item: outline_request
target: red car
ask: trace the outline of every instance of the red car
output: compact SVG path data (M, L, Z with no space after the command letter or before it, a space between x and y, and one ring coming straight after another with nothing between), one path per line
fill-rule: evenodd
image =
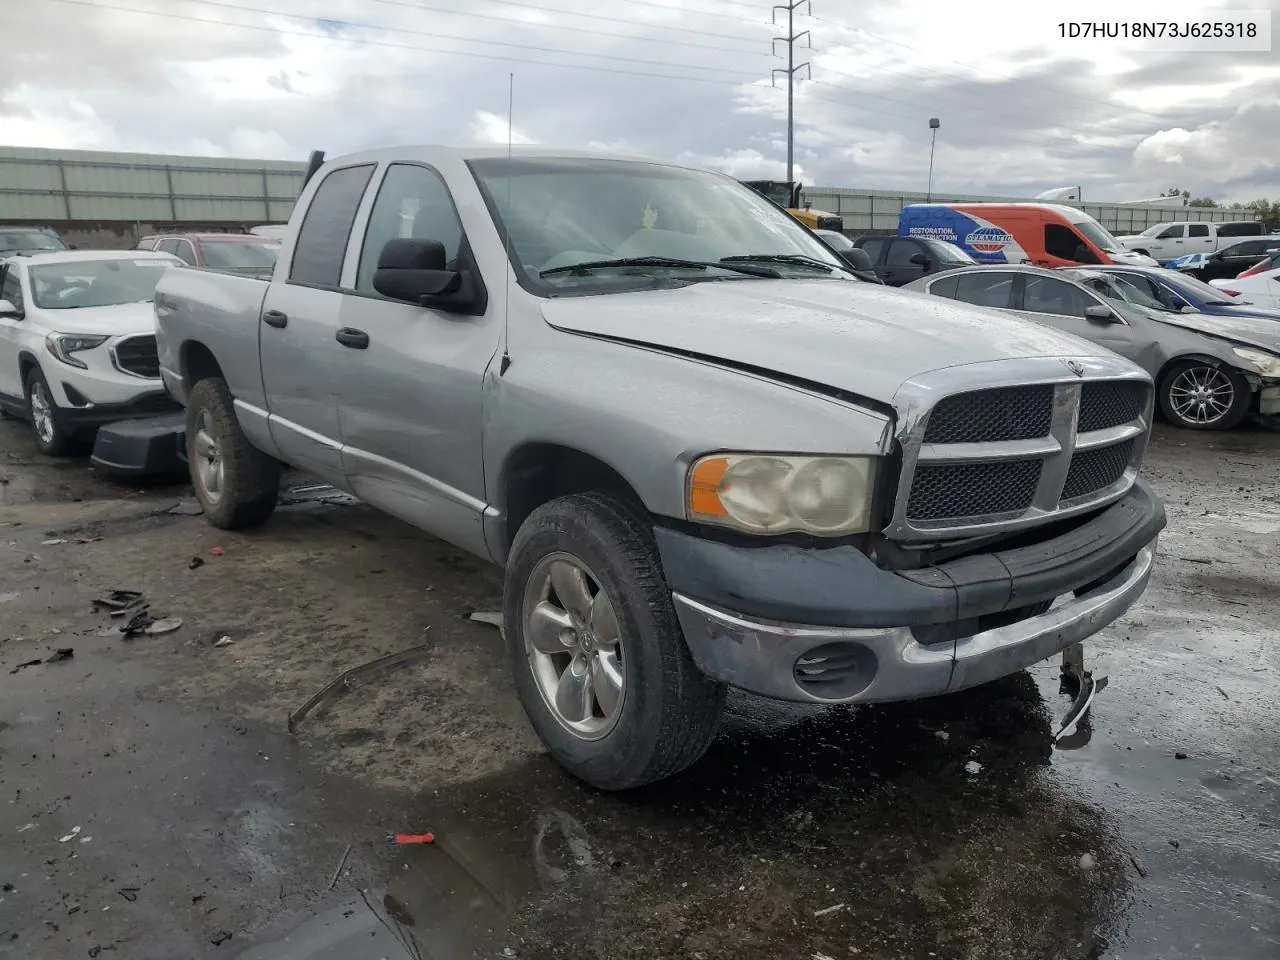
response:
M1267 256L1252 266L1236 275L1235 279L1241 279L1272 270L1280 266L1280 249L1269 251Z
M219 271L257 275L266 275L272 272L281 243L275 239L251 235L222 233L183 233L146 236L139 241L135 248L171 253L191 265Z

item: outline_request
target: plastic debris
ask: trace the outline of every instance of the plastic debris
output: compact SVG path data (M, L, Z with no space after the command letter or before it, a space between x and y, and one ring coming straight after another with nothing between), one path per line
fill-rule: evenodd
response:
M320 704L338 693L351 688L351 680L360 675L372 673L404 665L426 657L434 649L434 644L422 644L403 651L384 656L348 669L327 684L311 698L287 718L287 729L292 734L295 730L296 724Z
M976 775L982 771L982 764L973 760L966 762L965 767L966 772L971 775Z
M24 669L35 666L39 666L44 662L40 659L34 659L19 664L10 670L10 674L15 674Z
M77 837L81 831L81 826L75 826L70 833L58 839L58 843L65 843L69 842Z
M219 557L224 556L225 552L223 548L219 546L213 546L210 551L213 556L217 556Z
M204 565L205 561L201 557L195 556L197 557L192 557L188 564L188 568L194 570Z
M140 888L136 887L125 887L119 889L118 892L127 902L136 902Z
M815 918L831 914L840 911L845 907L845 903L839 903L828 907L814 911L813 915Z
M429 832L422 834L414 834L398 833L393 836L393 842L397 845L430 844L434 842L434 834Z
M143 632L149 635L161 635L173 632L177 630L183 626L183 620L179 618L164 618L166 619L155 620L144 627Z
M1079 863L1080 868L1084 870L1092 870L1097 864L1096 860L1090 853L1086 853L1081 856Z
M115 589L93 601L94 605L106 607L114 611L123 611L135 606L142 601L142 592Z
M74 648L59 648L48 658L43 662L48 663L56 663L74 658Z
M336 884L345 866L353 846L348 843L327 889L332 890Z
M223 636L212 645L216 648L224 648L233 644L234 640L229 636Z
M503 624L503 617L500 612L492 611L475 611L468 616L471 621L485 624L496 627L501 631Z
M942 730L937 730L939 731L934 731L934 735L939 739L944 742L950 741L950 736L949 732Z

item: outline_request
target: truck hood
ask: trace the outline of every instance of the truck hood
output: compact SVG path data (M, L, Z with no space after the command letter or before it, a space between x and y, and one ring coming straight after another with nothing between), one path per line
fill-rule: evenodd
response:
M1111 357L1110 352L1084 340L1027 321L934 296L865 283L830 280L747 280L694 283L682 288L549 300L542 304L543 317L555 328L704 356L810 381L889 404L904 381L930 370L992 360L1037 357Z
M1203 314L1171 314L1147 310L1145 314L1158 322L1205 334L1241 345L1258 348L1280 356L1280 324L1275 320L1249 316L1231 317Z
M61 333L103 334L111 336L155 332L155 323L153 305L151 301L97 307L86 307L63 309L52 309L36 308L45 322L54 330Z

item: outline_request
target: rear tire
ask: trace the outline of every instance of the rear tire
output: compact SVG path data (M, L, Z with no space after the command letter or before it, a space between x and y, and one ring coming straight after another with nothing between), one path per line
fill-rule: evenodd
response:
M26 376L26 393L28 414L37 445L41 452L51 457L66 457L76 454L82 445L63 425L62 418L46 379L39 366L33 366Z
M624 790L672 776L700 759L716 736L726 689L697 670L682 636L647 518L617 498L593 493L557 498L534 511L520 527L509 556L504 588L504 631L519 696L533 726L555 759L573 775L600 790Z
M1230 367L1218 366L1202 360L1186 360L1171 364L1160 378L1158 394L1161 411L1174 426L1196 430L1228 430L1238 425L1247 413L1251 398L1251 389L1244 377Z
M198 381L188 397L186 446L191 480L196 495L208 520L219 529L234 530L261 525L272 515L278 499L281 467L278 461L253 447L245 435L236 416L230 391L222 378L210 378Z

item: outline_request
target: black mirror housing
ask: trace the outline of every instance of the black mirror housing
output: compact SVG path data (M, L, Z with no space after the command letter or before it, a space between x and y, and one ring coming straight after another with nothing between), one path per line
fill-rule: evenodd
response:
M448 312L471 314L483 313L486 301L482 289L475 283L469 270L448 270L444 245L434 240L398 238L388 242L382 249L372 281L375 290L388 298Z
M863 248L854 247L845 250L839 251L838 255L847 265L856 270L873 271L874 267L869 255Z
M931 262L930 258L926 255L922 253L915 253L910 258L910 263L929 269Z

